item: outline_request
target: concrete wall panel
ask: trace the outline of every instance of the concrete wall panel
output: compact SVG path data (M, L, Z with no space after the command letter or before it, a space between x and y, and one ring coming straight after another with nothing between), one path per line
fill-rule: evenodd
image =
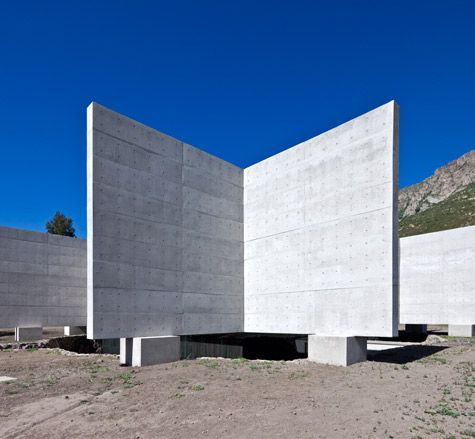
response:
M88 238L89 242L88 333L89 338L137 337L243 331L243 170L96 104L92 104L88 109Z
M78 239L5 227L0 227L0 326L5 327L32 326L86 326L86 241Z
M400 285L400 322L404 324L430 324L475 325L475 226L467 227L403 238L400 241L401 262Z
M330 335L393 335L397 329L398 303L398 253L396 224L397 153L398 109L392 102L343 125L255 165L244 171L215 157L95 104L88 108L88 321L89 338L136 337L240 331L286 333L318 333Z
M391 102L345 124L248 168L244 172L245 332L309 333L350 336L391 336L397 333L398 307L397 182L398 110L395 103Z

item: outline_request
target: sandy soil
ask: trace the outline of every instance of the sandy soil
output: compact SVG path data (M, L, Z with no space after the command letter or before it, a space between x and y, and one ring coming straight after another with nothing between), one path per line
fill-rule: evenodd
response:
M190 360L138 369L120 367L115 356L101 355L71 355L58 350L0 351L0 374L16 377L17 381L0 384L0 437L4 439L15 438L192 438L196 437L231 438L475 438L475 340L463 342L452 340L442 346L412 346L376 354L370 361L345 368L318 365L304 360L281 362L212 359Z

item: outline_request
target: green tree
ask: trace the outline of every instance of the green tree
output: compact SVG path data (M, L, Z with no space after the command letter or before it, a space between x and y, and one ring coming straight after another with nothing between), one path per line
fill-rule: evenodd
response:
M60 212L58 210L50 221L46 223L46 229L48 233L72 237L76 237L75 233L75 229L72 224L73 220L67 217Z

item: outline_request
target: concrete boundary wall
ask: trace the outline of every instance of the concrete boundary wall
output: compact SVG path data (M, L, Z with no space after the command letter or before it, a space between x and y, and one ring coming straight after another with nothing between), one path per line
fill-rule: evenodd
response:
M391 336L397 332L398 314L397 178L398 108L393 101L360 117L244 170L94 103L88 109L88 338L118 338L240 332L297 333L361 336L372 335Z
M0 327L86 326L86 240L0 226Z
M475 226L472 226L402 238L400 242L401 263L400 282L400 323L405 324L438 324L461 325L475 325Z
M245 308L245 331L271 333L311 333L336 336L392 336L397 334L398 316L398 277L397 172L399 111L396 104L391 102L244 170Z

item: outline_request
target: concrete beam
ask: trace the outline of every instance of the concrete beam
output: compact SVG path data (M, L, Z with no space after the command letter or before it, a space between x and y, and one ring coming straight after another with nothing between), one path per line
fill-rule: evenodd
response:
M38 340L42 338L42 327L16 327L15 330L15 341L23 341Z
M448 334L449 336L460 337L474 337L475 335L475 325L450 325L449 323L448 330Z
M366 338L360 337L329 336L308 335L308 359L319 363L338 366L347 366L359 362L366 361L367 357L367 343Z
M122 338L120 348L120 363L126 365L136 367L180 361L180 336L161 336L159 337L146 337Z

